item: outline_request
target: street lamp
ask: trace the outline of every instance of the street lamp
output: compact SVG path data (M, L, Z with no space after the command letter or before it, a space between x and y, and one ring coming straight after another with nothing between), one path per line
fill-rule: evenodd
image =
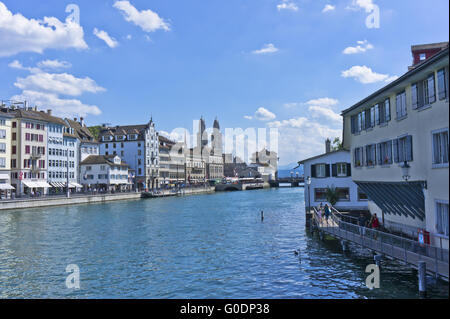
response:
M402 170L402 175L403 173L402 177L407 183L408 181L409 180L411 176L409 175L409 171L410 167L407 161L404 161L403 165L401 166L400 166Z

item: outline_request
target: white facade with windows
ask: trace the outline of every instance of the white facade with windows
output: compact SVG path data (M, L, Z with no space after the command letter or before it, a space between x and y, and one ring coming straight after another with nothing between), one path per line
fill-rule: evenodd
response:
M370 198L369 207L371 212L383 217L385 226L413 236L421 228L431 233L432 245L448 247L448 209L449 187L448 162L449 97L449 47L419 64L398 79L343 112L344 120L343 147L351 150L352 160L352 178L359 185L371 190L366 192ZM390 194L383 191L392 186ZM446 227L440 226L446 221Z
M305 183L305 203L306 207L311 206L317 206L327 203L327 188L335 188L339 199L335 206L338 210L368 210L368 201L366 196L352 180L352 174L350 162L351 157L349 151L343 150L338 151L334 151L298 162L304 165L304 170L305 182L308 177L312 178L309 187Z
M140 125L120 126L112 127L103 127L100 133L100 154L105 155L118 155L126 161L134 172L137 186L139 190L158 188L160 184L159 181L159 145L158 134L155 128L155 124L151 119L148 124Z
M112 156L92 155L85 159L80 165L80 170L82 175L81 180L82 185L88 188L100 190L102 188L109 191L116 190L130 190L132 184L129 175L129 169L127 164L123 162L119 156Z

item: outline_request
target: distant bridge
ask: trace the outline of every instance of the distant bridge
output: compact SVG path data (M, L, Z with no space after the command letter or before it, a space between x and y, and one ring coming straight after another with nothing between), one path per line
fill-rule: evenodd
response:
M302 177L286 177L284 178L279 178L275 180L271 181L269 181L271 187L280 187L280 184L290 184L292 188L293 187L303 187L304 185L304 178Z

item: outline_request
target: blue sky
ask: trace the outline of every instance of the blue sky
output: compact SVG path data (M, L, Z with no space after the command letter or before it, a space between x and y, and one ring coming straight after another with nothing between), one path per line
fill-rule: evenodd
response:
M413 0L394 1L368 0L195 0L183 1L161 0L139 0L121 1L107 0L85 1L39 1L39 5L27 0L0 0L0 39L12 45L0 50L0 71L2 75L0 99L25 98L43 109L53 108L62 115L73 117L84 115L89 126L101 123L130 124L146 122L152 116L160 130L169 132L178 127L192 128L192 121L203 115L210 126L217 115L222 128L275 127L280 131L279 142L280 164L290 163L322 152L325 138L339 136L342 124L337 114L405 72L412 61L410 46L414 44L448 41L448 0L419 1ZM80 12L79 27L64 25L66 6L71 3L78 5ZM367 28L365 21L374 4L380 8L380 28ZM62 23L49 30L35 25L31 19L40 19L53 16ZM107 43L94 34L94 30L106 32L112 40ZM33 28L32 36L22 35ZM127 12L136 12L127 18ZM63 35L55 33L60 29Z

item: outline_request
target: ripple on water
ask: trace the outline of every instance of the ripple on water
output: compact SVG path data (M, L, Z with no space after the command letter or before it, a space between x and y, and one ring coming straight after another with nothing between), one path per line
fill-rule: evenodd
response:
M404 266L389 262L382 268L381 289L368 290L365 286L365 266L372 262L371 255L358 253L355 249L344 256L337 241L324 243L312 238L305 232L303 189L276 189L124 202L96 205L73 206L0 213L0 298L245 298L417 298L417 284L415 275ZM66 268L67 264L76 264L80 267L81 289L74 291L65 288ZM448 297L448 286L439 284L430 290L431 297ZM260 219L260 210L264 210L264 223ZM300 249L300 256L294 256L294 250Z

